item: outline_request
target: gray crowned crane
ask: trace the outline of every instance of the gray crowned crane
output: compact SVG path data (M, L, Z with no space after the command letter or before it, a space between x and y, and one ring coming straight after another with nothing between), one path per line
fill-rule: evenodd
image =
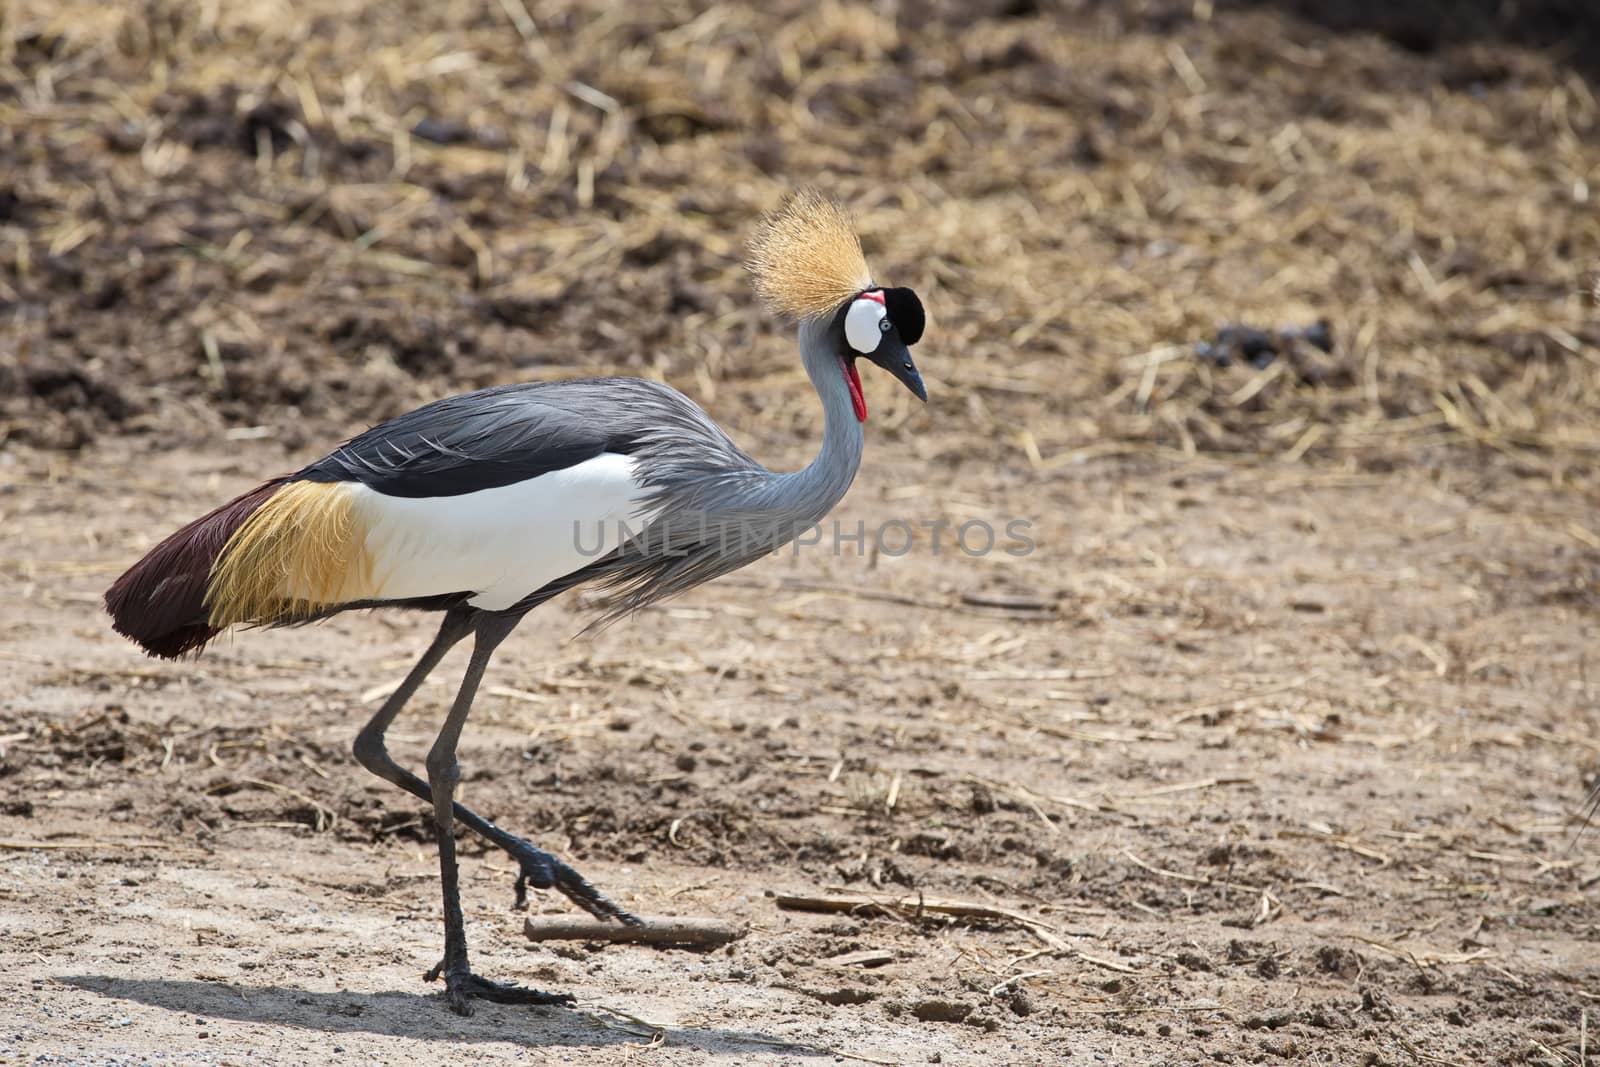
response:
M565 591L590 582L614 594L593 625L601 625L746 565L790 541L826 515L845 494L861 462L867 409L856 362L864 358L886 370L924 402L926 390L909 350L924 331L923 307L911 289L876 286L848 218L836 204L809 190L796 195L764 221L751 247L750 271L767 309L797 323L801 361L822 402L821 452L803 470L778 474L750 459L695 403L667 385L635 378L605 377L508 385L441 399L369 429L294 474L273 478L170 535L116 581L104 598L115 629L156 657L175 658L198 651L230 626L296 626L356 608L406 608L442 612L440 630L411 671L356 737L353 754L366 769L433 806L443 897L444 953L427 980L444 979L449 1007L470 1015L474 997L504 1003L563 1004L572 997L481 979L469 967L452 824L460 822L508 853L518 863L517 905L525 905L527 885L556 889L598 919L638 924L568 864L455 802L458 742L490 657L530 610ZM396 763L385 746L386 730L448 650L470 635L474 644L464 677L426 762L427 781Z

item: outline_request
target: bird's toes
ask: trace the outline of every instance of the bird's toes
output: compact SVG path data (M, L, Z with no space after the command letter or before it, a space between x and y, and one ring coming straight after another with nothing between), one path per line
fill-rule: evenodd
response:
M581 885L571 886L558 882L557 887L569 900L594 917L603 921L619 920L628 925L638 925L640 921L610 900L589 884L580 880Z
M473 993L469 982L476 977L466 970L459 970L445 973L446 961L442 958L438 963L423 974L424 981L433 982L444 976L446 986L445 997L449 1009L456 1014L465 1017L470 1017L475 1014L475 1009L471 1003Z
M459 990L451 989L446 992L447 1003L451 1011L458 1015L465 1017L471 1017L476 1013L469 994Z
M617 921L629 926L643 926L643 921L609 899L590 886L586 886L588 893L567 893L568 897L581 908L596 918L605 921Z
M547 857L541 856L522 860L518 880L519 886L531 885L536 888L547 889L556 884L557 880L551 868L551 860Z
M475 1012L471 1000L476 999L506 1004L570 1006L576 1002L571 994L550 993L512 983L502 983L486 979L463 969L446 975L446 999L451 1010L463 1016L470 1016Z
M555 885L556 881L547 863L523 859L515 885L514 909L525 910L528 902L528 890L529 886L539 889L548 889Z
M570 994L550 993L512 983L499 983L472 976L475 996L498 1003L517 1004L571 1006L576 999Z
M606 898L601 897L586 909L593 915L598 918L609 921L613 920L630 927L642 927L645 921Z
M640 925L641 921L609 900L575 869L545 852L530 847L527 851L517 854L520 870L515 886L516 894L515 905L519 910L527 906L527 889L530 885L540 889L556 889L584 911L603 921L617 920L629 925Z

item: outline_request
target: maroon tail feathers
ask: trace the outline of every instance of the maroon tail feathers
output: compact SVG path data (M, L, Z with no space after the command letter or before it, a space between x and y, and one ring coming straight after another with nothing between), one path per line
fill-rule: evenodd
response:
M189 652L198 652L221 631L210 625L204 600L213 565L230 537L288 479L278 478L265 483L174 532L129 569L105 593L105 605L117 632L131 639L153 656L175 659Z

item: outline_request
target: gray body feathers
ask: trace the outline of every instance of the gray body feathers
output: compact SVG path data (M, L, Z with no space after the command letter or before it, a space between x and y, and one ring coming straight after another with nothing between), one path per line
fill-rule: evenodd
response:
M800 329L803 359L824 406L824 443L816 459L801 471L776 474L750 459L694 403L668 387L639 382L653 391L649 401L629 403L605 417L628 420L634 456L649 492L649 518L638 533L610 555L532 595L520 607L530 607L573 586L593 581L613 594L611 602L590 626L602 627L641 608L738 569L786 545L827 515L848 489L859 466L863 444L863 429L852 413L848 391L822 322L807 322Z
M509 610L521 613L575 586L595 582L615 595L594 625L603 626L638 609L740 568L788 543L825 516L849 488L860 461L863 435L823 322L807 322L800 329L802 357L824 405L824 444L816 460L799 472L776 473L753 461L692 401L667 385L636 378L590 378L506 386L445 398L370 429L293 476L312 481L359 481L390 496L446 497L504 485L575 465L606 452L630 455L647 490L646 518L620 548L531 593ZM593 531L573 530L580 542Z

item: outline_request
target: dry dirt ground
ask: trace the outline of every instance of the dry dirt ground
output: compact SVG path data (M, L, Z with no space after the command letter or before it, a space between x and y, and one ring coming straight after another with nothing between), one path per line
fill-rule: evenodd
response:
M610 5L593 0L379 4L14 3L0 41L0 1064L651 1063L1523 1063L1589 1067L1600 1041L1600 827L1579 833L1599 772L1600 322L1581 285L1600 257L1600 109L1593 90L1594 16L1580 3L1475 4L1437 33L1406 5L1200 2ZM484 1007L461 1020L421 978L440 948L435 850L421 807L353 765L352 734L428 640L426 618L371 614L222 641L194 663L154 663L108 632L99 593L170 528L365 425L445 390L609 370L665 377L702 402L764 461L803 463L815 433L813 404L784 333L753 309L738 250L758 213L803 179L851 202L883 280L918 287L933 317L919 356L933 397L925 410L871 378L868 461L838 515L841 525L1026 520L1033 551L970 556L922 528L910 552L788 552L589 638L581 595L541 609L499 653L462 747L467 801L559 853L639 913L729 917L749 932L713 953L525 941L507 860L464 838L464 903L480 972L577 995L575 1010ZM1193 348L1225 321L1301 326L1322 318L1335 343L1218 363ZM397 755L419 766L461 663L452 657L391 735ZM779 895L873 899L833 915L778 907Z
M143 661L101 624L96 593L151 532L284 460L254 445L235 459L110 453L16 462L5 520L24 556L6 567L3 882L5 1039L22 1062L329 1062L407 1062L465 1040L485 1059L607 1063L653 1039L618 1011L660 1024L666 1062L803 1062L829 1053L905 1063L1080 1062L1550 1062L1579 1055L1585 1017L1600 1018L1600 844L1571 818L1596 771L1594 562L1570 534L1582 517L1540 494L1536 520L1514 475L1360 475L1217 465L1086 467L1043 483L1017 478L959 488L920 481L916 464L875 462L840 518L1031 516L1037 549L1023 560L806 554L776 558L590 640L568 641L582 616L566 605L541 612L502 654L463 751L469 800L569 857L628 906L649 914L731 915L751 929L731 950L699 955L626 947L532 947L522 941L505 860L468 851L466 895L481 970L579 994L580 1011L483 1008L472 1021L452 1017L418 977L438 953L435 859L418 806L355 767L346 750L354 728L427 638L422 620L351 616L312 630L249 634L182 665ZM832 886L895 898L952 898L1014 910L1040 926L889 912L828 916L778 910L770 894L822 895ZM397 730L399 753L419 764L449 691L442 678ZM890 961L867 970L828 961L880 949Z

